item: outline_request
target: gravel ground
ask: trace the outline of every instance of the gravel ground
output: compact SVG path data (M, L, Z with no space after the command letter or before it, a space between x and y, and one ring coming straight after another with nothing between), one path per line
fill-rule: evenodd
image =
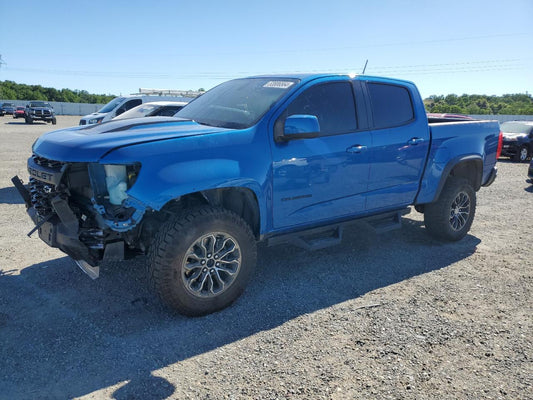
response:
M202 318L188 318L167 313L147 289L143 269L144 259L103 266L100 279L92 281L59 251L48 247L35 236L25 236L33 227L9 179L16 174L26 179L25 164L35 138L53 127L40 122L29 126L5 116L0 121L0 399L66 398L173 399L277 399L281 398L322 399L533 399L532 296L533 245L532 236L533 185L526 183L527 165L500 161L497 182L479 192L477 214L470 234L459 243L444 244L427 237L420 214L413 211L403 219L403 229L378 236L362 224L347 228L342 245L310 253L288 245L259 248L259 263L254 279L242 297L230 308ZM57 128L76 125L79 117L59 116Z

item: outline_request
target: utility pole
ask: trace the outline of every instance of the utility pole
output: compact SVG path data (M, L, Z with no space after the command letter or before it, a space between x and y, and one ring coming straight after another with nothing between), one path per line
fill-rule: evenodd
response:
M0 71L2 67L2 65L6 65L6 63L2 60L2 56L0 53ZM2 98L2 89L0 84L0 98Z

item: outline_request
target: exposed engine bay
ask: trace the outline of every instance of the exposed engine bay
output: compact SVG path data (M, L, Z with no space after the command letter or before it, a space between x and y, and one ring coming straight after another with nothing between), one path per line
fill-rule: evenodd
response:
M134 184L141 165L104 165L96 163L66 163L47 159L34 154L28 161L28 169L30 176L29 184L25 186L18 177L12 178L13 182L26 202L28 213L36 225L29 235L38 230L40 238L49 245L60 249L72 257L84 271L89 273L84 267L96 268L102 260L121 260L133 255L145 252L149 244L149 236L141 234L143 225L158 224L157 217L142 219L147 210L142 203L127 195L127 190ZM97 272L93 271L92 277L98 276Z

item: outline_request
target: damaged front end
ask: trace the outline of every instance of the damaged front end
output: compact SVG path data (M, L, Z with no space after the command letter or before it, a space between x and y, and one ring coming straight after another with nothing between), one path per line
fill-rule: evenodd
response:
M22 181L16 176L11 180L26 203L27 212L36 225L28 235L38 231L39 237L50 246L58 248L73 258L81 269L94 279L99 276L99 266L102 261L121 260L132 254L141 252L145 247L140 241L141 221L147 209L142 203L127 195L128 190L134 184L140 170L140 164L126 165L104 165L96 163L67 163L47 159L34 154L28 161L29 185L23 185Z

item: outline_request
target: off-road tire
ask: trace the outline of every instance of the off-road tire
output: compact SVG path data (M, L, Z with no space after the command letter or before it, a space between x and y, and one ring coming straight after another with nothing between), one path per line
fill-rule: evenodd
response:
M446 241L457 241L463 238L470 229L475 216L476 202L476 194L472 186L466 179L450 176L447 180L441 193L438 200L436 202L425 205L424 221L427 230L435 238Z
M52 118L52 124L55 125L56 125L57 122L55 117L53 120Z
M28 117L25 117L25 123L27 124L31 124L33 123L33 119Z
M148 275L149 284L167 306L182 314L190 316L202 316L223 309L237 299L244 290L254 271L257 257L256 240L248 224L236 214L226 209L206 206L186 210L172 218L160 228L149 250ZM231 269L238 265L235 274L225 273L223 267L231 264ZM216 250L222 243L230 249L233 244L234 249L222 257L224 248ZM220 255L219 261L224 259L222 269L217 269L219 263L215 265L216 258ZM214 249L210 255L208 249L211 242ZM228 286L218 284L226 278ZM197 255L199 251L205 251L201 257ZM239 262L233 260L238 258Z

